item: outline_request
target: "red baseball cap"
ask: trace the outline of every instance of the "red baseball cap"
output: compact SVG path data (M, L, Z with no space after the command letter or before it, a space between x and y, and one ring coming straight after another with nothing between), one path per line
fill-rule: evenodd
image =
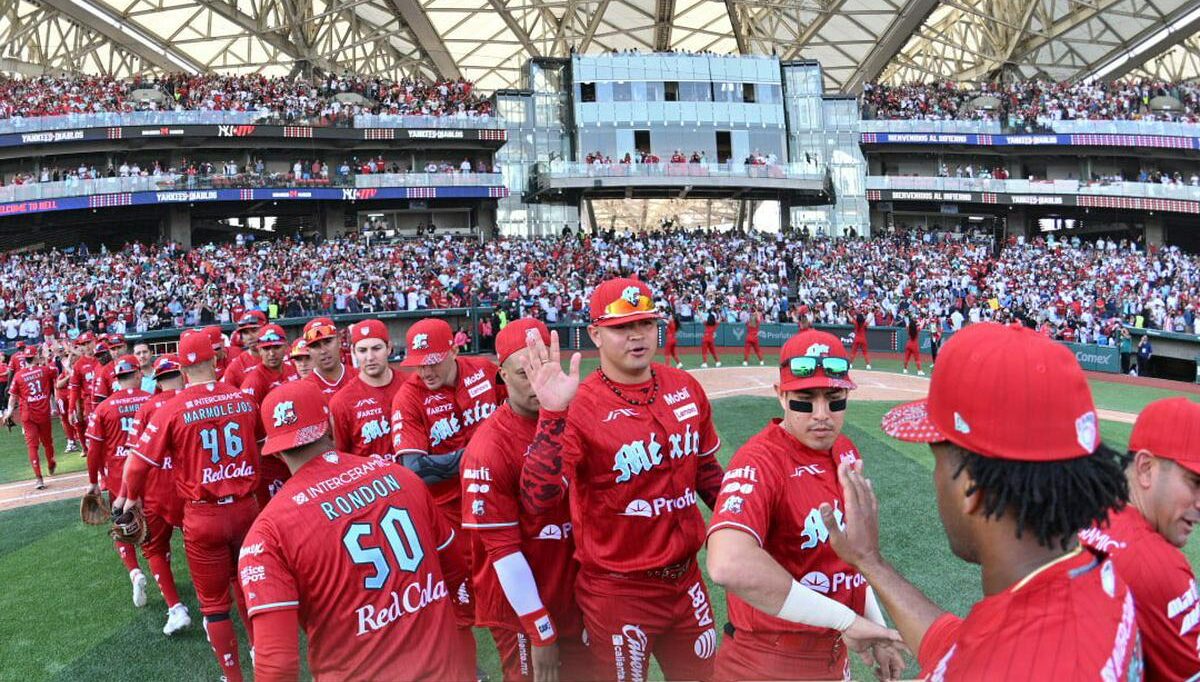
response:
M122 355L114 364L114 376L119 376L140 371L140 364L138 358L133 355Z
M181 367L190 367L215 358L215 352L209 334L203 330L190 330L184 332L180 339L178 353Z
M927 443L948 441L979 455L1006 460L1041 462L1074 459L1092 454L1100 444L1099 425L1090 388L1078 362L1071 350L1022 325L975 323L954 334L941 350L927 399L899 406L884 415L882 429L901 441Z
M1192 472L1200 473L1200 405L1182 396L1157 400L1146 406L1138 416L1131 435L1128 449L1132 452L1145 450L1157 457L1172 460Z
M312 344L318 341L329 338L336 338L338 330L330 318L320 317L309 321L305 326L304 331L304 338L307 344Z
M261 454L273 454L310 444L326 434L330 427L330 414L327 402L321 392L306 382L295 381L286 383L269 392L259 410L266 432L266 440L261 450Z
M156 359L153 366L153 374L155 379L159 379L166 375L173 373L181 372L181 366L179 361L179 357L175 354L166 354Z
M309 357L310 354L307 343L304 338L298 338L293 343L290 353L290 357Z
M661 317L655 308L651 290L644 282L629 278L617 278L603 281L591 295L589 306L592 324L598 326L613 326L645 319L657 319Z
M114 333L107 335L107 340L110 347L115 347L117 346L126 345L126 341L123 335Z
M539 336L548 347L550 343L549 330L543 322L534 318L521 318L506 325L496 336L495 343L499 364L502 364L515 353L526 348L527 339L533 336Z
M267 317L262 311L256 310L247 310L238 319L236 323L239 331L245 329L259 327L263 326L267 324Z
M421 366L437 364L446 359L453 348L453 333L448 323L439 318L425 318L410 326L406 333L406 355L400 366Z
M110 353L111 351L106 341L102 339L96 342L93 351L96 355L103 353Z
M385 344L390 342L390 334L386 326L382 321L374 319L367 319L354 324L351 328L351 342L356 343L363 340L370 339L382 340Z
M287 346L288 342L285 332L279 325L273 324L268 324L262 330L258 338L258 343L259 347Z
M798 391L816 388L836 388L852 390L857 386L850 378L848 372L842 377L827 376L824 368L819 363L812 376L804 377L797 376L790 368L790 362L793 358L804 357L830 357L850 360L841 340L830 333L813 329L809 329L793 335L784 345L781 351L779 391Z
M91 331L87 331L77 336L76 342L82 344L95 342L96 338L95 334Z

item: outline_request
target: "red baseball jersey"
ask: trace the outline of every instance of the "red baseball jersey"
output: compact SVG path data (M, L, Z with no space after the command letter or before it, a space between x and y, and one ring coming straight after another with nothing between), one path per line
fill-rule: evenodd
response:
M342 369L342 373L338 381L331 383L321 376L319 372L314 369L304 380L313 383L325 396L327 400L331 400L333 396L350 383L356 376L351 370L349 365L343 364Z
M331 451L308 462L293 475L255 521L243 543L239 559L239 573L250 617L274 610L295 609L308 636L309 667L315 679L434 680L473 680L475 659L446 645L457 637L451 597L459 588L449 583L437 554L454 540L454 531L436 508L425 486L412 472L381 459L364 459Z
M89 411L94 411L97 405L112 393L116 384L115 370L115 362L97 364L94 370L94 377L90 388L86 390Z
M13 375L9 392L17 397L21 420L27 422L32 421L42 423L49 423L51 414L51 402L57 373L50 367L43 365L37 365L19 370Z
M862 614L864 610L867 585L861 574L838 557L828 542L828 531L819 513L819 506L825 502L831 505L840 520L843 494L837 475L838 464L862 461L855 445L845 436L838 437L830 451L818 451L808 448L783 428L779 419L775 419L740 448L729 463L708 533L729 527L750 534L768 554L803 585ZM731 592L726 592L730 619L738 630L761 632L796 632L829 635L831 631L783 620L756 609Z
M761 322L755 322L756 318L751 317L746 326L746 342L758 342Z
M332 416L335 446L338 450L361 456L379 455L390 461L394 461L390 422L391 405L405 378L394 372L392 379L386 386L377 387L366 384L358 375L333 397L328 404Z
M1108 526L1091 528L1079 534L1081 539L1087 545L1110 555L1119 576L1127 582L1135 600L1138 626L1142 634L1146 680L1187 680L1200 671L1199 642L1200 598L1192 569L1185 555L1152 528L1140 511L1132 505L1126 505L1121 512L1110 512Z
M72 373L68 385L72 402L83 400L85 411L89 411L89 406L86 402L85 392L89 390L95 378L95 369L99 363L93 356L80 356L72 367Z
M462 464L463 528L468 531L475 589L477 625L503 627L521 632L521 624L506 597L492 564L495 560L519 550L532 568L541 599L561 634L578 632L581 622L574 596L574 586L578 565L573 557L574 549L569 505L566 498L545 514L533 515L521 512L520 479L526 451L533 440L538 420L520 417L506 401L476 432L467 447Z
M1133 595L1105 555L1080 548L1033 573L1005 591L987 597L974 605L965 619L947 613L933 623L921 641L918 658L923 673L930 681L957 680L1008 682L1015 680L1087 680L1132 681L1141 679L1142 656Z
M704 325L703 340L711 342L715 340L715 336L717 329L719 326L719 322L710 325L706 324Z
M188 386L155 412L140 438L136 453L155 466L160 466L167 456L172 458L177 491L182 500L212 502L228 497L242 497L254 493L258 483L259 456L256 430L259 417L255 402L238 390L222 382L207 382Z
M286 363L282 364L279 370L272 370L260 362L244 374L244 378L241 383L237 384L243 392L252 397L260 405L269 392L275 388L287 382L300 379L298 373L294 366ZM230 375L227 369L224 382L233 385L228 379Z
M261 359L257 354L239 349L234 354L234 347L230 347L228 350L232 356L222 375L222 381L234 386L242 386L248 373L254 368L261 364Z
M180 526L182 522L183 502L176 492L172 457L168 454L161 462L161 466L151 468L148 473L143 494L143 504L148 511L159 516L174 526ZM159 409L179 393L178 389L170 389L154 394L140 406L135 415L126 446L129 451L136 451L139 440L147 425Z
M392 401L391 424L393 453L398 458L406 454L447 454L465 448L478 426L494 412L507 394L496 383L498 367L486 358L459 356L457 360L457 379L454 386L445 386L435 391L429 391L416 373L402 384ZM431 485L431 491L439 505L457 504L461 494L459 480L453 479Z
M578 558L584 568L623 572L656 569L694 558L705 539L705 523L698 508L700 459L714 456L721 444L713 424L710 404L700 384L687 372L659 364L653 365L659 388L651 405L633 405L608 387L597 370L584 380L569 408L562 452L565 473L571 482L570 506ZM647 400L653 390L653 381L636 386L619 385L620 392L638 400Z
M99 448L98 465L105 470L106 486L115 497L120 491L120 484L128 451L128 439L135 430L135 419L139 408L151 398L151 394L137 388L120 390L102 401L89 417L85 436L88 442L89 460L89 469L92 469L92 448Z

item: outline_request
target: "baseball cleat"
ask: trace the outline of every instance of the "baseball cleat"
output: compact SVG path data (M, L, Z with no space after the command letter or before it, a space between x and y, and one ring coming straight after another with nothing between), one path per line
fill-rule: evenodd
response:
M185 604L179 603L172 607L168 611L168 618L163 630L164 635L169 636L191 625L190 615Z
M42 478L38 477L35 485L35 489L42 490L46 487L44 482Z
M871 370L872 368L870 364L866 364L865 367L866 370Z
M926 374L924 371L918 370L917 373L918 376L925 376Z
M683 369L683 364L684 363L680 362L675 366L679 369Z
M764 366L764 360L759 360L759 364L760 366Z
M701 367L702 368L708 368L708 363L706 362L702 362Z
M129 574L132 584L132 597L135 607L144 607L147 602L147 591L146 593L147 580L141 569L132 569Z
M720 367L722 366L722 363L719 361L718 360L715 364L715 366L719 368Z
M902 370L903 374L909 374L909 370L906 368L905 368Z
M747 361L743 361L742 366L748 366L748 362Z

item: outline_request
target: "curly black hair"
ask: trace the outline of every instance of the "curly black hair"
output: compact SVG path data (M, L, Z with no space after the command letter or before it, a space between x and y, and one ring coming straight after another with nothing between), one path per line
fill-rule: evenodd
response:
M1128 485L1124 472L1124 456L1102 443L1091 456L1048 462L1023 462L987 457L956 447L962 458L954 474L955 479L965 470L973 482L966 494L982 491L985 517L1000 518L1010 512L1017 520L1017 538L1027 531L1035 535L1039 545L1050 548L1057 545L1064 550L1069 549L1079 531L1105 521L1110 510L1120 510L1129 499Z

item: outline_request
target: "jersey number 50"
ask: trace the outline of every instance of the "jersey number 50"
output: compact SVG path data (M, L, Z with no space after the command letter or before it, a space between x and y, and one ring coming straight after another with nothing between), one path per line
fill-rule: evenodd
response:
M395 565L401 570L410 573L415 572L420 565L424 555L417 532L407 509L390 507L377 524L382 531L384 541L380 546L364 547L360 541L366 536L371 536L375 529L372 523L354 523L348 527L343 537L343 543L355 564L366 564L375 566L375 574L364 579L364 588L373 590L382 588L393 569L383 550L384 543L389 548Z
M200 435L203 448L211 453L211 462L215 464L219 462L221 454L221 445L219 435L223 435L224 453L228 458L237 458L244 450L244 444L240 432L240 424L236 422L228 422L220 431L216 428L200 429Z

